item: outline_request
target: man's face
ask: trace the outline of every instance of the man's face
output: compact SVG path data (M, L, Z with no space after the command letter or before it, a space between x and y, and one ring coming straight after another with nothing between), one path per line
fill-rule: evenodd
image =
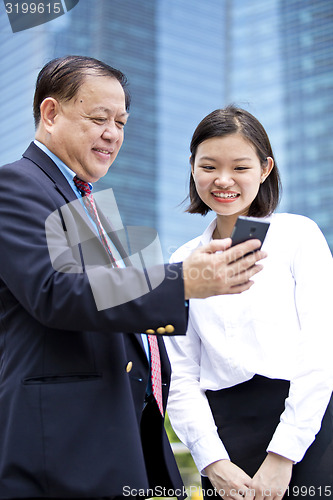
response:
M125 105L125 95L122 86L114 77L87 76L74 98L67 102L57 102L56 111L52 124L49 128L50 141L47 145L50 149L56 155L83 180L90 182L95 182L105 175L118 154L124 138L124 129L128 116Z

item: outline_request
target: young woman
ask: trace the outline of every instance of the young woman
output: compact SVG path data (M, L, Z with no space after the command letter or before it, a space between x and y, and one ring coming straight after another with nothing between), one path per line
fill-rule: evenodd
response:
M180 439L187 445L202 476L203 492L207 499L212 496L212 485L222 498L238 500L245 499L310 498L333 497L333 416L331 399L333 384L331 300L333 277L332 255L322 234L314 222L302 216L287 214L272 214L278 205L280 186L279 174L267 134L258 120L245 110L230 107L217 110L205 117L194 132L191 144L190 212L204 215L212 209L217 216L203 234L179 248L172 257L172 262L181 261L199 246L215 238L229 238L239 215L265 218L270 224L263 248L269 256L262 262L264 270L253 278L254 285L243 294L190 300L189 325L186 337L168 337L166 343L172 366L172 380L168 406L171 422Z

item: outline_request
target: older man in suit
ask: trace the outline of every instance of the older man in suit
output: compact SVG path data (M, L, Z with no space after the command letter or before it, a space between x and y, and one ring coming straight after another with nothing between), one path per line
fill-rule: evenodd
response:
M129 99L124 74L92 58L69 56L49 62L38 75L34 103L36 138L20 160L0 168L0 498L113 498L119 496L184 496L181 479L163 425L170 373L170 367L160 334L185 334L187 322L187 299L225 293L238 293L251 287L250 278L262 268L255 263L264 256L259 250L242 259L237 259L259 247L259 242L252 241L228 250L231 241L215 241L182 263L162 267L164 279L147 293L102 307L97 304L88 269L93 269L101 278L100 285L107 293L147 279L147 273L127 264L127 255L117 236L97 209L90 192L91 184L105 175L119 152L128 115ZM89 237L83 242L80 234L82 227ZM57 215L51 225L52 213Z

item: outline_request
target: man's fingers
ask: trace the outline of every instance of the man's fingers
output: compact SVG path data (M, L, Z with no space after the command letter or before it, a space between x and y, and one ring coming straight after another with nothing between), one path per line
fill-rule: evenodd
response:
M228 294L239 294L250 289L254 283L254 282L250 280L250 281L241 285L234 285L229 288L229 290Z
M263 269L263 265L256 263L260 260L264 259L266 255L263 251L258 251L241 259L233 261L227 265L223 264L222 254L221 257L221 263L216 265L217 273L219 269L223 269L223 273L228 282L231 286L236 285L243 284Z
M232 242L231 238L227 238L223 239L219 239L213 240L208 244L200 248L201 252L210 253L214 253L227 250L231 246Z
M223 239L217 239L213 240L208 244L202 247L201 248L201 252L212 253L229 250L228 253L231 261L236 260L241 258L248 253L253 252L259 249L261 245L260 240L254 239L249 240L243 243L237 245L231 248L230 249L232 242L231 238L227 238Z
M254 283L251 279L254 275L260 272L263 268L263 266L256 264L250 269L239 274L234 274L230 276L228 280L230 287L230 293L234 294L237 293L241 293L241 292L249 289Z
M244 257L237 259L229 261L229 256L228 259L229 263L229 267L234 270L234 272L240 273L246 270L247 269L251 268L259 261L267 257L267 254L261 250L258 250Z
M231 261L237 260L243 257L247 254L253 252L257 250L261 247L261 243L260 240L256 239L252 239L240 244L230 248L228 251L229 256Z
M185 299L194 298L204 298L215 295L233 293L240 293L250 288L254 284L250 281L253 276L262 270L262 266L257 264L258 261L266 257L266 253L260 250L254 250L261 245L260 240L251 240L231 248L229 248L231 243L231 238L223 240L215 240L206 245L195 250L183 263L183 270L185 294Z

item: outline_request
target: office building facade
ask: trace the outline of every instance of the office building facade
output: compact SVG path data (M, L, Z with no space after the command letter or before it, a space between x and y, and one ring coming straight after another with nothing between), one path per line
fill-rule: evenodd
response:
M211 0L207 3L196 0L93 0L80 0L79 4L64 16L36 28L13 34L5 16L0 11L1 80L0 107L1 111L0 132L4 146L0 154L1 164L16 159L29 143L34 131L31 112L34 83L38 71L49 58L71 53L96 57L122 70L128 76L133 99L130 118L125 130L125 143L116 161L105 178L98 183L97 189L113 187L123 221L128 225L143 225L157 228L162 242L165 259L179 245L200 233L212 217L184 214L186 204L180 205L186 196L190 173L189 160L189 143L195 126L209 111L235 102L260 118L269 134L283 178L284 192L280 210L304 214L317 221L333 248L332 144L329 135L332 128L332 32L332 2L328 0L250 0Z

